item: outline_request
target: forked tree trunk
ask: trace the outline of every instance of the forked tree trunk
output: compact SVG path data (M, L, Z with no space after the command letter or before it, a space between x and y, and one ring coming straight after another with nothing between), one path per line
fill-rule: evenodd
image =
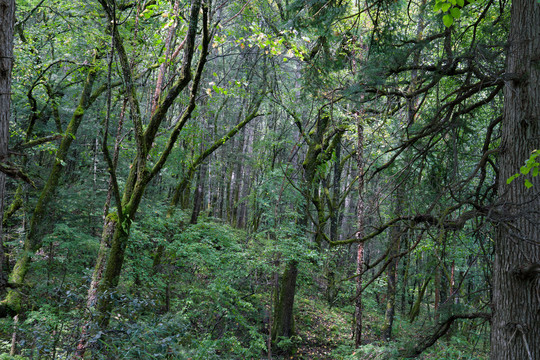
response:
M89 307L95 307L98 313L96 322L99 327L106 328L110 320L110 312L113 306L112 299L120 278L131 225L136 214L147 185L159 172L165 163L184 125L190 118L195 106L195 99L206 60L209 41L207 22L208 7L203 7L203 36L201 48L201 55L193 81L188 106L171 132L166 148L162 152L159 159L151 169L147 167L149 152L162 122L173 101L192 79L191 67L201 1L194 1L190 10L186 49L181 71L181 75L171 87L163 102L159 104L145 130L142 129L142 121L131 70L123 44L116 26L115 5L111 6L106 0L99 0L111 23L115 49L118 54L126 85L126 91L134 124L137 141L137 153L133 161L122 195L116 180L115 170L105 142L103 148L109 167L118 211L108 215L104 227L98 259L94 269L93 280L87 301ZM74 357L84 357L86 345L88 323L82 328L82 336Z
M491 360L533 360L540 359L540 187L540 176L533 177L529 174L525 176L532 184L531 189L526 188L523 176L507 185L507 179L517 172L534 149L540 149L540 4L533 0L516 0L512 2L511 21L506 69L505 96L498 183L499 203L499 216L495 243L493 273L493 316L491 330Z

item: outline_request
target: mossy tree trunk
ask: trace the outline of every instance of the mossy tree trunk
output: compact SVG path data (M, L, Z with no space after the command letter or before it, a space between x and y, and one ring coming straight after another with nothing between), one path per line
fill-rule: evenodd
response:
M420 309L425 293L430 281L431 281L431 278L426 278L421 286L419 282L418 284L418 293L413 305L409 313L409 320L411 323L414 322L420 313Z
M341 164L341 143L337 143L335 150L335 160L333 172L332 189L332 200L334 200L330 202L330 241L338 241L338 227L340 215L343 211L339 211L339 200L341 196L341 178L343 167Z
M438 262L435 269L434 282L434 323L438 324L440 312L439 314L439 308L441 301L441 264L439 263Z
M126 92L134 124L137 147L137 153L133 161L124 190L121 197L116 179L114 168L104 140L104 150L113 182L113 191L118 209L117 213L107 215L109 220L104 227L102 244L94 272L92 285L95 291L95 299L86 301L91 306L95 304L98 312L98 324L102 327L108 327L113 302L110 301L119 281L132 222L136 214L147 185L159 172L165 163L183 127L190 118L195 106L195 100L206 59L210 37L208 29L208 7L201 5L201 1L192 1L183 62L178 78L153 113L145 130L143 130L141 117L130 65L116 23L116 16L113 3L105 0L99 0L111 24L114 38L114 46L119 58L126 87ZM193 57L198 24L198 17L201 6L203 17L203 36L200 57L191 88L189 104L171 132L166 146L152 167L148 166L147 161L157 133L168 110L182 90L186 88L192 79L191 70L191 62ZM82 345L78 352L82 357L85 349ZM105 245L110 244L110 249Z
M285 270L280 280L280 285L279 292L276 292L276 296L273 316L272 341L276 344L279 342L280 338L290 338L295 333L294 324L294 317L293 312L296 287L296 283L298 272L298 262L295 260L288 260Z
M89 71L79 101L78 105L71 119L61 140L60 145L55 155L55 160L49 176L46 183L41 192L31 217L28 231L24 240L23 251L17 261L9 276L9 281L14 284L22 285L29 268L32 254L41 248L45 222L48 212L48 206L56 190L67 159L68 152L87 109L91 102L91 92L97 72L95 67L96 63L95 59ZM21 298L20 293L14 290L9 290L3 303L7 307L8 311L19 313L22 309Z

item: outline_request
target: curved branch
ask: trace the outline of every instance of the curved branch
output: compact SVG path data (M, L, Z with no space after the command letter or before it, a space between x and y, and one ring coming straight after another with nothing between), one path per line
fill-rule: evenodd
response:
M473 319L480 318L488 320L491 319L491 314L487 313L472 313L470 314L456 314L451 316L446 320L438 325L438 326L432 334L422 339L413 349L406 351L402 351L401 356L404 358L416 358L423 352L434 344L440 338L446 334L450 329L454 321L460 319Z

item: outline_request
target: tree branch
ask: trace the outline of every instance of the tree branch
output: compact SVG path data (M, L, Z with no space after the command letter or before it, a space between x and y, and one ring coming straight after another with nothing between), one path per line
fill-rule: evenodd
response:
M471 319L482 318L487 320L491 319L491 314L487 313L473 313L469 314L456 314L451 316L446 320L438 325L433 334L423 338L413 349L407 350L402 351L401 357L406 358L416 358L423 352L434 344L440 338L446 334L450 329L454 321L460 319Z

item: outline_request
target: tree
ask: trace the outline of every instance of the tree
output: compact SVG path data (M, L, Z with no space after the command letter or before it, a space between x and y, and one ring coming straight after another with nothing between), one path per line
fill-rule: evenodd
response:
M95 66L96 56L95 57L90 67L81 93L79 99L78 105L74 112L61 140L54 162L46 182L40 193L39 198L34 208L30 222L30 226L24 239L24 250L18 259L10 274L9 281L18 286L23 285L26 275L29 270L32 254L41 249L44 233L44 229L47 224L45 220L51 215L47 211L48 204L52 201L55 194L68 157L69 151L79 127L87 109L92 103L93 96L92 91L93 85L98 71ZM21 295L18 291L11 289L6 296L2 303L6 307L8 312L18 313L22 310Z
M104 294L113 292L118 284L121 273L126 248L128 244L130 228L147 186L163 167L183 127L190 118L196 105L195 101L206 59L210 38L208 19L208 4L201 5L201 1L195 1L191 4L188 30L182 65L178 78L153 113L147 126L143 129L141 112L132 72L122 38L116 24L116 2L103 0L100 2L111 24L115 50L119 57L132 117L134 121L137 153L133 160L125 187L121 196L112 162L108 154L107 143L103 141L103 149L113 181L114 196L117 208L116 213L107 215L109 220L104 226L102 243L110 244L110 249L101 246L94 272L92 283L96 290L90 289L89 296L95 298L88 301L90 305L96 304L100 316L98 322L101 327L108 327L112 305L111 298ZM154 145L155 138L168 110L183 89L191 82L192 76L191 64L195 50L195 39L197 35L199 12L202 8L203 15L202 23L203 33L201 53L193 81L188 105L170 133L166 147L159 155L157 160L151 167L148 163L150 152ZM84 345L80 351L84 353Z
M358 170L358 190L357 213L357 231L354 236L359 240L362 240L365 234L365 214L364 191L364 129L361 116L356 115L357 136L356 161ZM356 288L354 322L353 334L356 348L362 346L362 318L363 314L362 289L363 285L362 280L364 268L364 243L360 241L357 245L356 264Z
M5 163L8 159L9 122L10 116L11 94L11 81L13 62L13 32L15 16L15 0L2 0L0 3L0 99L0 162ZM5 271L5 260L3 240L4 238L2 223L0 223L0 296L5 290L7 278ZM0 174L0 214L4 214L5 183L6 179L6 174L2 171Z
M203 0L17 1L10 114L2 113L4 124L10 123L9 152L0 137L1 169L19 179L28 174L36 187L6 181L4 221L5 272L12 274L0 303L0 348L4 351L12 340L12 353L35 358L106 357L259 358L285 351L298 358L377 357L376 353L400 352L403 358L427 352L426 357L453 358L457 352L487 358L490 334L489 319L493 319L493 359L538 358L538 194L538 76L538 5L517 0L513 10L494 1L379 1L364 3L339 0L244 0L235 2ZM27 319L16 324L7 316L16 313ZM397 293L402 316L393 316ZM506 86L506 106L503 124L503 90ZM0 69L12 70L1 57ZM510 47L505 44L511 26Z
M497 228L495 243L495 257L493 267L493 314L491 336L491 358L495 360L526 359L540 359L540 299L539 292L540 270L540 176L527 180L532 187L528 188L525 182L515 180L507 185L507 181L528 158L532 150L540 148L540 67L540 5L537 1L518 0L512 2L511 22L507 53L504 110L502 126L502 138L499 159L498 189L499 197L498 203Z

